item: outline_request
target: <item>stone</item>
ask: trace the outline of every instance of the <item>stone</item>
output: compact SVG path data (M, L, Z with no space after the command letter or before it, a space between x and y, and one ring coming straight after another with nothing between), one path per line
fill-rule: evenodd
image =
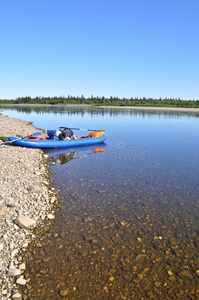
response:
M142 273L137 275L140 280L141 280L145 277L144 276Z
M36 193L36 194L40 193L40 190L34 186L30 186L29 188L29 192L32 193Z
M7 211L5 208L1 208L3 209L0 209L0 216L2 216L6 215Z
M56 197L52 197L50 201L51 205L52 204L56 201Z
M162 259L163 258L159 257L158 258L154 260L158 263L162 261Z
M49 220L54 220L55 218L56 217L52 214L48 214L47 217Z
M2 293L2 295L6 295L7 294L7 290L3 290Z
M179 275L182 279L189 280L191 281L193 278L193 276L189 271L185 270L181 272L180 271Z
M21 294L17 293L15 293L12 297L13 300L22 300L22 298Z
M84 236L84 240L90 242L95 239L93 238L95 237L90 236L86 236L85 238Z
M30 229L32 229L36 227L36 222L34 220L27 216L19 216L15 221L14 220L15 224L21 228Z
M64 289L65 290L60 290L60 294L63 298L64 297L68 294L68 290Z
M11 257L13 257L17 254L19 250L18 249L14 249L11 253Z
M136 272L137 270L137 266L133 266L132 269L133 272Z
M115 278L112 276L109 278L109 281L113 282Z
M17 279L16 282L17 284L21 285L25 285L26 284L26 280L22 277L21 277Z
M19 269L10 269L9 268L8 273L9 276L13 276L13 277L21 275L21 270Z
M199 270L197 270L196 273L197 276L199 276Z
M0 243L0 251L4 248L4 244Z
M173 276L174 274L170 271L168 271L169 276Z
M139 254L138 256L137 254L136 261L146 259L148 259L148 255L144 254Z
M20 271L21 270L25 270L26 268L26 267L25 263L21 263L19 266Z

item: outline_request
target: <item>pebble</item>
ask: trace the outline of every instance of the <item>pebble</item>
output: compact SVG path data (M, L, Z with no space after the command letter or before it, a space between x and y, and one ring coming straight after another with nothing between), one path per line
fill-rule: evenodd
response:
M60 295L64 297L68 294L68 290L61 290L60 293Z
M169 271L168 270L168 275L171 276L175 275L172 273L174 272Z
M180 271L179 275L182 279L186 280L190 280L190 282L193 278L193 276L189 271L185 270L181 272Z
M55 219L55 216L52 214L48 214L47 217L50 221L51 220Z
M26 280L22 277L21 277L17 279L16 282L17 284L21 285L25 285L26 284Z
M19 269L21 270L25 270L26 268L26 267L25 263L23 263L19 265Z
M104 291L108 292L108 288L109 287L105 286L103 288Z
M36 222L34 220L27 216L20 216L14 221L17 226L21 228L30 229L34 229L32 228L36 227Z
M110 282L114 281L115 278L112 276L109 278L109 281L112 281Z
M5 208L1 208L3 209L0 209L0 214L1 216L6 215L7 211Z
M17 293L15 293L12 297L13 300L21 300L22 298L21 294Z
M8 143L3 143L0 139L0 159L1 163L0 174L0 191L0 258L0 283L2 291L7 291L6 297L15 300L21 300L22 296L18 291L17 286L12 277L21 276L21 270L25 270L26 266L22 261L21 249L25 250L31 240L36 238L31 229L43 224L46 217L50 214L52 203L56 201L56 189L50 189L48 167L46 163L48 156L43 154L43 150L20 147L15 147ZM44 132L31 126L29 122L10 118L0 114L0 136L27 136L37 131ZM17 278L17 283L24 285L26 281L23 277Z
M21 274L21 270L19 269L9 269L8 271L8 275L11 276L15 277L16 276L20 275Z

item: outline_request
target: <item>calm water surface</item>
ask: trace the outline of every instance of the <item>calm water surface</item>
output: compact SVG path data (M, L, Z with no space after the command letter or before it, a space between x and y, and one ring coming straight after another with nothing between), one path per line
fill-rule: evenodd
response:
M198 251L199 241L199 189L198 185L199 175L199 114L169 112L138 111L129 109L88 108L65 107L22 107L18 108L6 108L3 113L9 116L34 122L34 126L46 129L56 129L60 126L100 129L105 129L108 135L106 143L93 147L76 148L65 151L50 151L53 186L60 190L61 206L51 227L47 229L29 257L27 270L25 276L31 279L28 288L23 289L26 299L177 299L198 299L199 295L199 255Z

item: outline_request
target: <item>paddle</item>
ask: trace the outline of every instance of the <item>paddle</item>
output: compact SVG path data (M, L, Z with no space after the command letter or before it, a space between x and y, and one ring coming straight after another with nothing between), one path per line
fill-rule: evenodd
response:
M89 131L101 131L101 130L87 129L74 128L60 127L58 128L63 129L69 129L76 130ZM103 131L104 131L104 130L103 129Z
M33 136L39 136L42 134L39 132L35 132L37 133L33 133L32 135L24 137L21 137L11 141L7 141L3 144L5 144L9 143L7 144L12 143L14 142L22 139L25 138ZM9 138L5 137L2 137L0 138L2 141L2 138L6 140L7 139Z

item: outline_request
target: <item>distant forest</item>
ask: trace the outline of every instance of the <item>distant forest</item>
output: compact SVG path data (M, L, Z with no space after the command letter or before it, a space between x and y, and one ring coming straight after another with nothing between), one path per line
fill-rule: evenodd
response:
M170 98L166 98L162 99L162 98L157 99L149 98L131 98L129 99L125 98L111 97L107 98L103 97L92 97L86 98L82 95L81 97L75 97L71 96L65 97L40 97L32 98L28 96L24 97L17 98L16 100L6 100L0 99L0 104L32 104L39 105L37 104L48 105L55 105L59 104L62 105L73 104L99 106L132 106L155 107L171 107L194 108L199 108L199 100L186 100Z

